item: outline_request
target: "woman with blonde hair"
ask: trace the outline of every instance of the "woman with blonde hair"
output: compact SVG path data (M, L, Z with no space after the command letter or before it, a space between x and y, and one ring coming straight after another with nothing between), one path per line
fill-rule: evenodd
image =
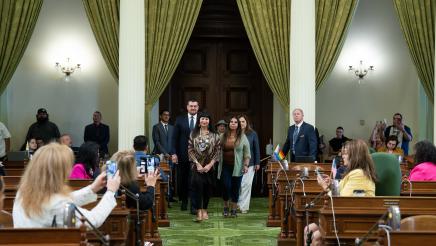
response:
M156 169L154 173L145 174L145 184L147 188L146 192L140 192L140 188L137 183L138 173L136 166L135 153L134 151L124 151L120 151L114 154L110 159L117 162L120 178L121 176L121 184L122 188L126 189L135 194L139 194L139 206L140 210L147 210L153 206L154 198L155 185L157 180L160 176L159 169ZM136 202L132 197L127 196L126 202L128 208L136 208Z
M19 228L51 227L54 225L62 225L63 215L66 204L71 203L75 204L90 222L97 227L101 226L116 205L115 193L118 189L120 182L118 171L113 178L108 179L106 185L106 173L104 172L98 176L92 184L79 190L71 192L70 187L65 183L71 171L74 158L72 150L67 146L56 143L51 143L42 147L36 152L26 168L23 176L20 182L13 208L13 215L14 227ZM107 190L97 205L91 210L89 210L79 207L88 204L97 200L97 192L106 186ZM80 225L79 219L76 226Z

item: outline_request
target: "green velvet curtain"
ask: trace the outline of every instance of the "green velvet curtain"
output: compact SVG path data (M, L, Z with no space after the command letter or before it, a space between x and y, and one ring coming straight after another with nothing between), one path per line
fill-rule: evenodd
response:
M343 45L348 29L357 6L358 0L316 0L316 81L316 89L319 89L322 84L335 65Z
M145 40L145 111L145 123L146 135L149 136L150 118L150 112L153 105L159 98L168 84L179 63L190 37L199 13L203 0L145 0L145 23L146 29Z
M18 65L23 55L31 37L41 9L44 0L1 0L0 3L0 95L4 92Z
M82 0L89 21L101 53L112 75L118 83L119 73L119 40L120 0Z
M401 27L413 61L416 67L420 80L427 95L431 101L433 101L434 89L434 59L435 53L434 49L435 41L434 33L435 9L436 3L432 0L393 0L399 19Z
M238 7L249 39L257 60L269 86L287 114L289 113L289 81L290 75L289 68L290 64L289 60L290 18L290 10L291 0L258 0L254 1L250 0L237 0Z

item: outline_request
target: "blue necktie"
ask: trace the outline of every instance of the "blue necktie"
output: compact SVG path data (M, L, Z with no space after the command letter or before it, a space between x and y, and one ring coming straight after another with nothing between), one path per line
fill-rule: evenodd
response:
M194 127L194 118L192 115L190 120L189 127L191 131Z
M298 135L299 130L298 126L295 126L295 127L293 135L293 141L292 150L295 155L295 145Z

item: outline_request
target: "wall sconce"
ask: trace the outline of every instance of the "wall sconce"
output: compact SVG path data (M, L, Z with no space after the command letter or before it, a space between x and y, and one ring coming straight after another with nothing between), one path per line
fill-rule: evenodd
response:
M81 69L81 65L79 64L73 65L70 58L66 58L66 63L62 64L58 62L57 61L55 67L63 73L65 74L65 80L68 81L69 81L69 76L75 72Z
M359 68L354 68L354 67L350 65L348 70L356 75L359 79L359 83L361 82L368 73L368 72L373 71L374 71L374 66L372 66L372 65L367 68L364 68L362 59L361 61L360 59L360 63L358 67Z

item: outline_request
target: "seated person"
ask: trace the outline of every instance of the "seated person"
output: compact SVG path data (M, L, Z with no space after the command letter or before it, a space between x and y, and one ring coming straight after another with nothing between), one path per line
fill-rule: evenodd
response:
M430 142L426 140L419 142L415 144L414 148L415 154L415 163L417 164L411 171L409 177L409 181L436 181L436 147Z
M329 140L329 154L330 156L335 155L337 155L341 149L344 143L350 140L350 139L344 136L344 131L343 127L340 126L336 128L336 137Z
M97 227L101 226L117 204L115 197L115 193L118 189L120 184L120 179L118 171L113 178L106 179L106 173L104 172L98 176L92 184L79 190L71 192L71 188L67 186L65 182L71 170L74 158L72 150L66 146L54 142L40 148L35 154L27 166L19 185L13 208L13 220L15 228L31 228L52 227L53 225L62 226L65 206L69 203L74 203L90 222ZM88 204L97 200L97 192L106 186L107 189L99 202L92 210L89 210L79 207ZM80 226L81 222L78 218L76 221L76 226Z
M134 146L135 154L136 166L140 168L141 162L141 158L154 158L154 162L157 168L159 166L160 160L157 156L151 155L147 153L148 149L148 147L147 138L143 135L139 135L134 138L133 148ZM166 175L161 169L160 174L162 181L167 182L168 182L168 175Z
M98 168L99 160L99 153L98 155L99 148L98 144L94 142L86 142L80 146L76 161L69 177L69 179L92 179L96 176L96 172Z
M353 196L354 192L358 190L363 191L364 196L375 196L375 183L376 179L375 168L372 158L371 158L367 144L361 138L356 140L353 140L346 143L342 155L344 165L347 166L347 170L339 184L339 196ZM315 223L309 224L309 229L312 233L312 245L321 245L321 234L318 227ZM318 182L325 192L330 191L331 180L329 176L325 175L317 177ZM305 232L305 243L307 234ZM307 226L304 231L307 232Z
M70 135L68 134L62 134L60 138L59 139L59 143L64 145L68 145L66 146L70 147L72 146L72 140Z
M136 167L135 156L134 151L119 151L112 156L110 160L116 161L122 182L121 181L122 188L124 188L135 194L139 194L139 204L140 210L146 210L153 207L155 186L156 182L159 177L159 170L155 169L155 173L149 173L144 176L145 180L145 184L147 187L147 192L140 192L140 188L137 183L138 172ZM136 201L128 196L126 196L127 207L136 209Z
M397 147L398 143L398 139L397 136L393 135L390 135L386 140L386 146L382 146L377 149L377 152L384 152L397 155L402 156L404 155L403 150L399 147Z
M35 138L31 138L30 140L29 138L28 145L28 151L33 154L38 148L37 141Z

